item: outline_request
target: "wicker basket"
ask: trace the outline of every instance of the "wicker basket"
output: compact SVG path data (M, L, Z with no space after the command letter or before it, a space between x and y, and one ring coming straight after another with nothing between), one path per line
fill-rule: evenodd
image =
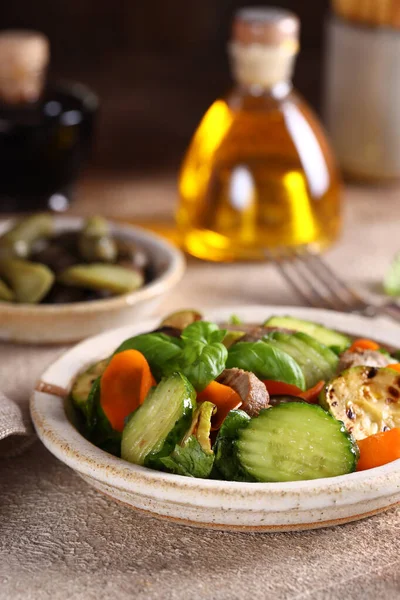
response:
M385 26L400 29L400 0L332 0L334 12L339 16L350 21L366 24L373 26Z

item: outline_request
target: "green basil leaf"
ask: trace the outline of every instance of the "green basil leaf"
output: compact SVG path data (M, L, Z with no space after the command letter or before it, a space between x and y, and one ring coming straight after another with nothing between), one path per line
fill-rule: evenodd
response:
M188 378L197 391L201 391L224 370L228 352L225 346L220 343L205 344L200 342L186 340L179 363L179 368L184 375Z
M177 360L181 353L181 349L182 341L176 338L160 333L150 333L136 336L125 341L118 347L115 354L130 349L135 349L142 353L146 359L154 376L158 379L173 372L174 366L178 364Z
M283 382L294 385L303 390L305 389L305 383L304 376L300 367L294 359L285 352L262 341L255 342L238 342L229 349L226 368L232 368L237 367L252 372L261 379L270 379Z
M199 342L203 342L204 344L211 343L216 343L220 342L224 339L226 332L225 330L220 330L218 326L214 323L203 321L198 321L193 323L188 326L182 331L181 338L184 340L191 340Z
M205 453L195 436L191 436L184 446L176 445L170 456L161 458L160 461L169 472L181 475L200 478L208 478L212 469L214 461L214 453Z

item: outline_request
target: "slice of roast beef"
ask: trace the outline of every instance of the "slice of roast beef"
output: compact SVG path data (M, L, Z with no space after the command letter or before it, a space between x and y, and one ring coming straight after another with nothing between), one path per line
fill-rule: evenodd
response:
M237 368L225 369L217 379L218 382L228 386L235 390L241 398L243 403L241 409L251 416L257 416L261 409L269 407L269 395L263 382L258 379L253 373Z
M378 351L368 350L357 350L353 351L347 350L341 354L338 369L338 374L352 367L361 366L380 367L384 367L394 362L392 358Z

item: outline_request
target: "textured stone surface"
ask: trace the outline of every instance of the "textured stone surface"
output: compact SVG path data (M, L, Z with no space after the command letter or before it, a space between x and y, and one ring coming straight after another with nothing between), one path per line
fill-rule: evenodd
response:
M220 600L252 599L341 600L394 600L400 598L400 561L398 547L400 536L400 510L394 510L361 522L330 529L300 533L270 534L236 534L186 528L145 517L116 504L92 490L75 474L52 456L37 442L22 456L0 461L0 600L74 600L129 599L180 600L193 597ZM365 191L349 193L347 225L343 241L328 255L332 265L368 290L374 288L392 254L399 249L398 230L400 204L394 192L382 193ZM293 303L297 301L270 265L210 265L190 260L190 270L176 290L163 304L162 311L184 306L217 306L222 304ZM0 389L26 409L28 397L36 378L65 349L58 347L37 348L30 346L20 347L2 344L0 348ZM87 210L93 212L107 206L112 191L105 189L103 199L96 195L94 186L84 188L100 205L87 203ZM121 215L131 211L130 196L125 185L126 200L121 205ZM150 183L143 193L135 198L152 196ZM387 202L384 210L376 211L376 202ZM172 205L172 185L165 186ZM365 240L369 240L368 252L362 252Z

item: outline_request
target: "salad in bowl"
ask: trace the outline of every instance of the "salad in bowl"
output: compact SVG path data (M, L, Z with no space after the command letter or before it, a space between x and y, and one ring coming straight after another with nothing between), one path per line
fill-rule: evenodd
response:
M157 329L126 339L106 357L78 374L71 387L70 398L80 432L96 446L131 463L160 471L196 478L245 482L285 482L328 478L383 465L400 457L400 356L394 348L383 346L370 339L360 339L309 321L289 316L271 316L259 324L245 324L234 316L227 322L217 323L203 320L199 312L187 310L175 313L163 320Z

